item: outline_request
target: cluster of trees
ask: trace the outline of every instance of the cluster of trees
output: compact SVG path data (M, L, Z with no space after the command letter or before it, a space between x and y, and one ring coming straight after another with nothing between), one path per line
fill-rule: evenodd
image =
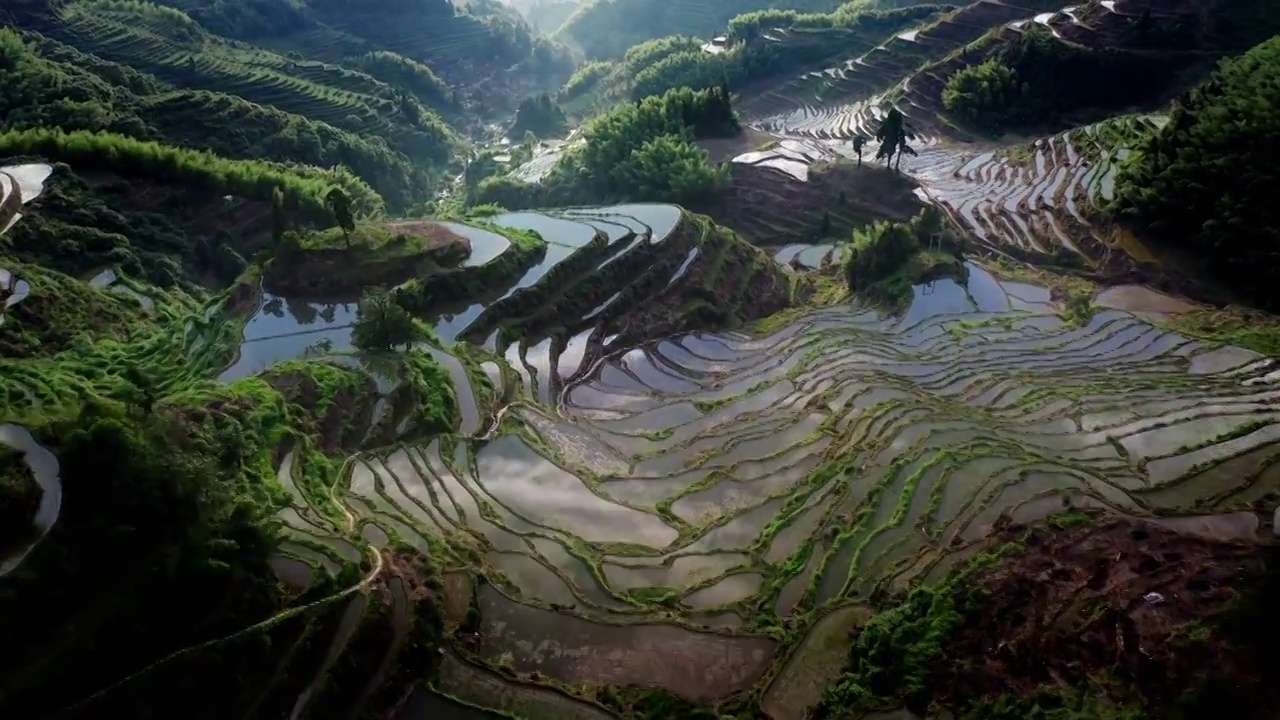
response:
M804 13L829 11L834 3L830 0L783 0L771 4L756 0L693 0L681 3L665 2L661 0L588 0L565 22L558 35L582 49L588 58L618 58L629 48L647 40L673 35L686 35L709 37L718 33L734 17L767 7L787 9ZM872 4L866 0L854 0L852 4L865 9ZM909 3L893 0L885 5L904 5Z
M1280 196L1280 169L1274 143L1280 136L1280 116L1275 110L1280 104L1280 38L1271 38L1236 59L1225 61L1207 82L1176 100L1169 123L1142 143L1118 175L1114 208L1118 216L1154 239L1191 252L1221 280L1239 290L1250 301L1271 309L1280 308L1280 208L1271 199Z
M948 7L936 5L916 5L897 10L881 11L869 9L865 2L853 2L829 13L798 13L792 10L762 10L735 17L730 22L729 47L725 52L711 53L703 49L704 41L689 35L675 35L646 41L629 48L621 61L590 63L573 76L560 95L568 100L595 88L604 101L644 98L677 87L707 88L725 84L733 91L764 79L820 63L836 56L845 56L870 49L890 34L920 23ZM761 37L764 31L774 28L829 31L807 34L803 42L789 42L785 48Z
M615 62L601 60L591 60L585 62L577 68L558 94L559 99L566 101L575 99L592 90L617 67Z
M1064 114L1086 110L1112 109L1132 104L1159 92L1179 69L1180 61L1174 58L1106 49L1090 49L1058 41L1048 29L1036 23L1027 23L1021 32L1005 31L1015 36L984 62L964 67L949 78L943 92L944 107L958 119L997 135L1009 128L1060 124Z
M394 291L371 290L362 297L358 306L357 320L353 328L352 341L355 347L371 351L389 351L403 346L406 350L416 342L424 341L429 335L427 330L423 328L396 298Z
M348 60L343 63L357 68L375 78L409 92L424 105L440 110L451 110L456 103L455 94L443 80L425 64L389 51L381 50L370 52Z
M939 249L942 245L955 246L950 239L946 237L946 220L936 208L929 207L907 222L894 222L880 221L854 231L845 268L846 276L850 290L875 302L894 304L911 299L911 284L923 280L908 271L911 262L919 252L932 246Z
M568 121L562 108L546 92L525 98L519 105L512 125L507 134L511 138L521 137L526 133L531 133L536 137L554 137L564 134L568 127Z
M693 203L716 196L727 182L728 168L711 165L706 152L692 144L696 139L733 136L740 131L727 90L722 87L697 91L685 87L617 107L592 119L583 128L584 143L570 150L538 186L503 178L490 178L482 182L475 193L475 202L513 208L620 199Z

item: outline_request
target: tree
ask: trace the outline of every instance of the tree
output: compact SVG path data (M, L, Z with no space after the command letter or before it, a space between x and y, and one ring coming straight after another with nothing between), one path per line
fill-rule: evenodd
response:
M862 167L862 158L866 141L865 136L858 135L853 140L853 147L858 159L858 167ZM843 190L842 192L842 198L843 196Z
M333 187L326 196L326 201L338 225L343 230L346 247L350 251L350 233L355 230L355 223L351 208L350 199L341 188Z
M361 349L387 351L403 345L406 350L415 342L425 339L426 335L413 318L396 300L394 294L379 290L371 290L359 302L357 319L353 329L352 340L355 346Z
M831 222L829 212L824 211L819 229L819 233L823 238L830 236L831 232Z
M877 160L885 158L887 168L892 161L895 154L898 154L898 160L900 165L901 149L906 147L906 142L910 136L906 128L903 114L896 107L891 109L877 130L876 138L881 143L876 156Z

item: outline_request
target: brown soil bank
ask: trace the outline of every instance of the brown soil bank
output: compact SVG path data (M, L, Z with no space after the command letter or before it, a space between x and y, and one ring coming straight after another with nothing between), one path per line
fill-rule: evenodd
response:
M855 163L844 162L813 165L804 181L772 167L737 163L733 164L730 185L723 197L715 206L699 209L757 245L772 245L796 242L822 242L825 216L827 236L847 237L852 229L877 220L905 221L917 213L922 204L914 193L915 182L905 175L878 166L869 160L860 167Z
M1260 719L1280 716L1280 687L1271 657L1280 634L1265 613L1274 610L1278 588L1276 548L1253 542L1225 542L1182 534L1152 522L1113 518L1086 527L1007 530L1006 540L1021 540L1024 549L976 575L966 591L968 609L958 630L942 646L942 660L933 667L928 684L935 706L970 709L986 700L987 708L972 717L1006 717L992 708L1022 700L1021 713L1034 704L1047 711L1061 698L1082 693L1100 706L1142 708L1151 717Z

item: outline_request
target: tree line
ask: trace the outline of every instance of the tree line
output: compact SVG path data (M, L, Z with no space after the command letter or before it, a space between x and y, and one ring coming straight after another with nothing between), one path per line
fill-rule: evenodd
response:
M706 52L703 40L689 35L676 35L649 40L629 48L621 61L587 63L574 75L560 93L568 101L594 88L602 103L626 99L638 99L679 87L710 88L723 84L736 91L759 81L871 48L891 34L917 24L951 7L942 5L918 5L896 10L876 11L861 3L848 3L832 13L799 13L792 10L761 10L733 18L729 24L728 45L724 52ZM764 30L776 28L831 31L806 35L803 41L782 44L762 38Z
M1237 59L1224 61L1206 82L1175 100L1169 122L1139 145L1118 174L1113 210L1118 217L1154 240L1192 253L1214 276L1249 301L1273 310L1280 307L1280 209L1272 199L1280 196L1280 112L1280 36L1261 43Z
M962 68L948 78L942 96L944 107L958 119L996 135L1009 129L1062 124L1066 115L1090 110L1103 111L1134 104L1159 92L1187 61L1179 56L1155 55L1102 48L1092 49L1059 41L1040 23L1028 22L1020 31L1004 28L1005 42L985 61Z
M373 213L382 211L382 200L370 187L343 168L324 170L256 161L230 160L210 153L143 141L111 133L67 132L56 129L35 129L0 133L0 157L35 156L84 168L102 169L188 184L211 193L225 193L268 202L279 189L287 209L301 211L317 218L329 219L326 194L336 185L342 187L354 205L362 212Z
M427 195L440 179L434 164L449 158L449 145L427 143L430 162L414 162L378 136L365 137L308 118L218 92L169 89L148 74L88 54L39 34L0 29L0 68L6 79L0 86L0 124L9 131L57 127L63 130L107 131L134 138L210 151L225 157L327 167L343 164L377 190L393 208L403 207Z

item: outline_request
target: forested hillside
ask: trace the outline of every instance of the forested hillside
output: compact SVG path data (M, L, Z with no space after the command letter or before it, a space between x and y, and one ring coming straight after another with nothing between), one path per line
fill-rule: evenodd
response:
M1271 38L1239 58L1227 60L1208 81L1176 100L1169 123L1137 147L1118 177L1115 208L1119 215L1147 236L1181 249L1211 270L1223 284L1233 287L1249 300L1272 309L1280 306L1280 208L1271 200L1280 190L1280 38Z
M646 40L679 35L709 39L713 35L719 34L732 18L758 10L793 11L799 13L825 13L836 9L841 3L837 0L784 0L780 2L768 3L757 0L694 0L690 2L672 3L659 0L591 0L582 5L565 23L558 33L565 41L581 48L589 59L619 58L630 48ZM917 4L908 0L854 0L843 4L847 12L898 7Z
M871 49L895 33L920 24L952 8L946 5L919 4L896 10L873 10L866 2L850 2L829 13L802 13L791 10L767 9L734 16L727 24L728 47L720 53L705 50L706 41L684 34L643 41L629 48L621 60L592 61L582 65L561 91L562 100L580 105L604 105L651 96L679 87L706 88L726 84L733 92L790 73ZM794 41L784 46L761 36L767 31L793 32Z

